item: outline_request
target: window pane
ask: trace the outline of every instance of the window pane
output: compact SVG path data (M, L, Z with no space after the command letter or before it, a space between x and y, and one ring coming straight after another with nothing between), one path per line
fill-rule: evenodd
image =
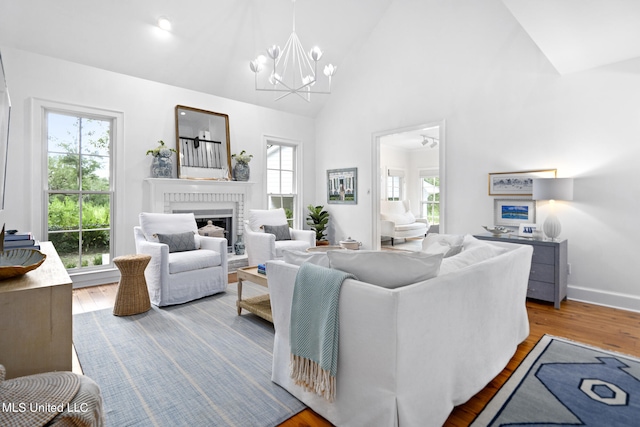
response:
M293 154L294 152L293 147L283 146L281 148L281 169L292 170L293 170Z
M272 194L276 193L281 193L280 186L280 171L276 170L267 170L267 192Z
M48 151L62 153L79 153L79 137L80 119L76 117L49 112L47 115L47 129Z
M89 265L95 264L92 259L99 255L100 257L100 265L102 265L102 254L109 254L110 230L97 230L93 231L86 231L82 233L82 238L83 260L89 261Z
M293 218L294 202L294 197L282 197L283 209L284 207L287 217L288 218Z
M282 182L282 186L280 192L282 194L293 194L293 184L294 186L293 179L293 172L286 171L282 171L281 176Z
M282 198L279 196L269 196L269 209L277 209L281 207L282 207Z
M110 264L112 256L110 242L111 228L110 219L112 206L111 161L111 130L113 122L112 118L92 118L49 112L46 117L47 121L48 173L48 190L47 239L53 241L66 267L71 269Z
M110 140L109 136L110 128L110 121L107 121L95 119L81 119L81 152L85 154L93 154L97 155L108 156L109 152L109 145Z
M273 145L267 149L267 169L280 169L280 146Z
M86 191L109 191L109 180L110 174L109 161L109 157L103 157L87 155L82 156L82 189Z
M61 233L49 233L48 238L53 244L62 261L66 268L76 268L80 265L79 248L79 232L63 232Z
M82 215L82 225L83 229L109 228L110 224L110 196L107 194L92 194L83 196Z
M79 196L76 194L49 194L48 215L48 231L69 230L78 230L79 224Z
M76 154L49 154L48 161L48 188L51 190L79 190L79 175L80 156Z

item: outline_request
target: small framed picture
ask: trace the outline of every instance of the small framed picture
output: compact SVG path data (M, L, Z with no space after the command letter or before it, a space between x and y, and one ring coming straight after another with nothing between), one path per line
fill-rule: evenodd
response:
M511 227L518 227L522 224L535 224L535 212L536 210L535 201L531 200L511 199L494 199L494 224Z
M533 238L534 236L535 231L538 229L537 224L525 224L521 223L519 226L518 236L522 237L526 237Z
M357 168L347 168L343 169L327 170L327 202L330 204L357 204Z

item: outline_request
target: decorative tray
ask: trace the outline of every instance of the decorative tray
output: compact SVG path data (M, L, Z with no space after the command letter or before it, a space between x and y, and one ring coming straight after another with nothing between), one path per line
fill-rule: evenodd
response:
M501 226L490 227L486 226L481 226L486 230L495 235L499 235L508 233L512 232L512 230L508 228Z
M18 248L0 252L0 280L22 275L39 267L46 260L46 255L38 250L32 249Z

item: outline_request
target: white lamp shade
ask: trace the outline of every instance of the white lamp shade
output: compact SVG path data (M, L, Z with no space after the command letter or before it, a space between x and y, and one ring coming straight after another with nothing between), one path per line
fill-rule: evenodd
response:
M533 178L533 183L532 200L573 200L573 178Z

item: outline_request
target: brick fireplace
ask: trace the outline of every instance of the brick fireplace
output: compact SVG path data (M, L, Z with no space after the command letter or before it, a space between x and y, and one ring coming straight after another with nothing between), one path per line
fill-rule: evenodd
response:
M145 178L144 206L149 212L164 213L194 212L199 228L207 224L207 220L212 220L213 224L225 228L225 236L229 242L229 248L233 248L238 235L243 234L243 224L245 217L245 203L248 197L252 184L248 182L197 180L154 178Z

